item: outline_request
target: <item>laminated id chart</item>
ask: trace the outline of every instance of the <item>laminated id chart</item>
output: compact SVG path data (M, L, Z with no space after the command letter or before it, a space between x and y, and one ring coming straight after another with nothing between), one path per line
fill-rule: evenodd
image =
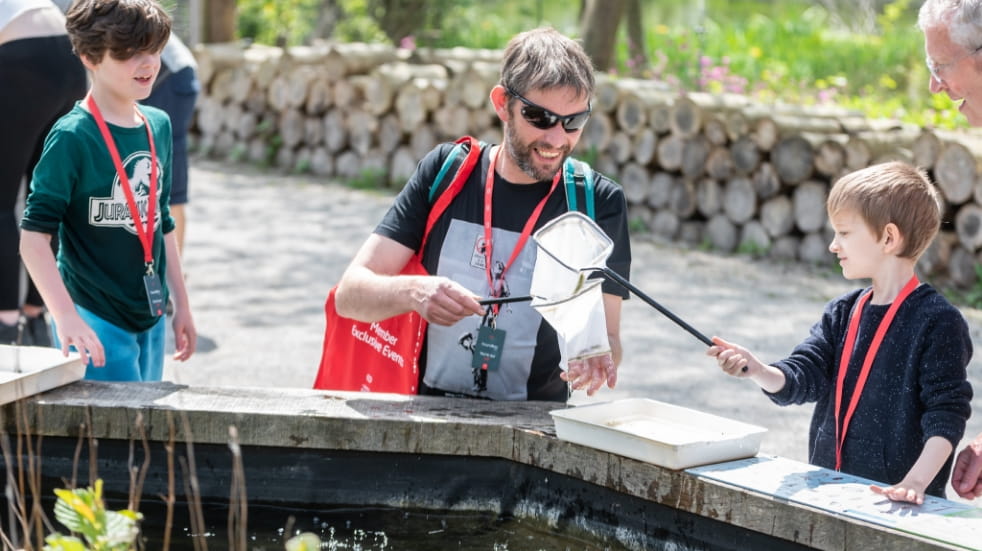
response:
M862 478L775 456L760 455L752 458L688 469L688 473L704 478L711 479L826 511L903 531L968 549L982 550L982 509L963 503L927 496L922 505L894 502L871 491L868 486L884 484Z

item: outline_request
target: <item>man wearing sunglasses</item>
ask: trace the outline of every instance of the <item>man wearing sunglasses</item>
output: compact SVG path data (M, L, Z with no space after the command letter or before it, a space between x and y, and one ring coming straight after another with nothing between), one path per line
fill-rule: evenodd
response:
M621 302L628 292L613 282L603 282L603 304L611 353L563 365L556 333L526 301L484 307L477 301L488 296L528 294L536 253L530 234L570 208L564 183L564 163L575 147L590 116L594 80L592 63L579 44L552 29L542 28L518 34L506 46L500 81L490 92L490 101L502 124L504 135L501 145L483 147L479 161L463 187L433 227L421 255L429 276L397 276L419 247L433 200L429 189L453 144L442 144L426 155L375 231L363 245L341 279L335 295L338 314L370 323L414 310L430 323L420 363L423 369L420 393L508 400L546 400L566 402L572 390L585 389L590 396L605 383L613 388L621 353L619 333ZM607 267L628 278L631 256L628 237L626 203L620 187L597 172L593 176L594 219L615 243ZM504 343L480 384L472 365L474 353L461 342L478 343L488 334L501 337Z
M926 0L919 11L918 25L924 34L925 40L926 61L930 74L930 92L935 93L945 92L953 101L961 100L959 110L972 126L982 126L982 20L982 0ZM982 497L982 434L979 434L956 458L951 481L952 487L961 498L970 499Z

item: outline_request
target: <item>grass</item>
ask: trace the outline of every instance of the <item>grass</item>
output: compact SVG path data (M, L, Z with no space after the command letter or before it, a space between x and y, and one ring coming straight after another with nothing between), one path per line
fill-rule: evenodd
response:
M362 190L371 190L384 189L387 177L385 171L381 169L367 168L361 171L358 175L345 181L345 184L350 188Z
M944 289L945 294L950 301L956 304L963 304L978 309L982 309L982 264L976 264L975 269L977 278L975 284L970 288L965 290L951 289Z
M628 227L629 232L633 235L642 234L648 233L649 229L646 223L643 219L639 218L633 218L629 220Z
M739 254L750 256L756 258L766 257L770 249L769 246L763 245L755 241L749 240L748 241L744 241L738 244L736 251Z
M932 96L927 89L929 76L923 61L923 44L921 34L915 27L915 7L910 0L898 0L887 6L877 18L875 30L848 29L839 21L849 14L838 14L812 2L768 2L769 11L757 2L732 2L725 8L718 6L712 9L694 25L648 24L647 51L654 53L650 67L640 73L671 82L686 90L723 91L752 95L763 101L779 100L806 105L833 104L861 111L868 116L894 118L917 124L949 128L966 125L946 96ZM637 73L638 69L625 60L620 70ZM619 59L623 59L628 45L620 44ZM746 7L757 4L758 13L751 13Z

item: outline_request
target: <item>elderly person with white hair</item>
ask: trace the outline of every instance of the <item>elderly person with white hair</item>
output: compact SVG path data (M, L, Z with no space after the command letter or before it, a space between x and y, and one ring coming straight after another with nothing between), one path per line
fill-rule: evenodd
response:
M926 0L919 11L918 24L925 37L926 63L931 75L929 87L932 93L944 92L954 101L960 101L959 110L972 126L982 126L982 54L982 0ZM961 498L971 499L982 496L982 433L958 454L953 471L951 485Z

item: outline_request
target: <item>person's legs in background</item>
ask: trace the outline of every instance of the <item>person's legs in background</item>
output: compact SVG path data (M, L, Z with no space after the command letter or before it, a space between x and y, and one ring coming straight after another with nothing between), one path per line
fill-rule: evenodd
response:
M0 344L18 343L50 346L50 336L43 314L43 303L32 283L28 283L28 293L23 309L24 319L21 319L21 265L19 255L19 240L17 204L22 184L29 181L47 133L54 121L70 109L76 100L84 96L87 84L85 70L72 51L67 35L16 40L0 45L0 71L4 76L4 85L0 87L0 105L16 107L5 110L5 121L0 127Z
M10 109L5 116L6 120L0 131L0 344L9 344L19 342L19 327L21 290L20 281L22 270L19 255L19 234L16 208L20 192L37 137L43 125L40 114L35 109ZM0 45L0 74L9 75L11 85L0 86L0 105L23 105L32 92L18 83L24 80L32 80L31 68L24 66L22 40Z
M151 95L141 102L166 111L171 119L173 134L172 184L170 202L171 214L174 219L179 251L183 253L186 229L186 221L185 206L188 201L188 175L189 171L188 150L188 135L200 86L195 70L191 67L187 67L174 73L170 73L156 86Z

